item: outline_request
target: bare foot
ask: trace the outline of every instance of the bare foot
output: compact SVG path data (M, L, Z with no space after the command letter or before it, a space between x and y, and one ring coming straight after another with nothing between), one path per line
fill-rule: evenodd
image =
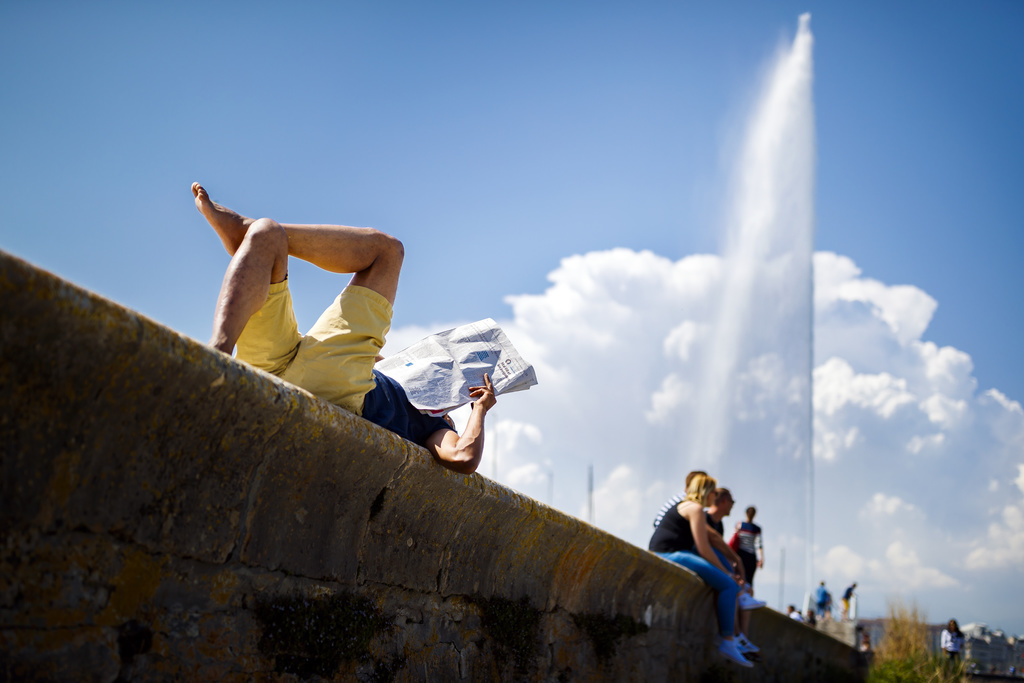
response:
M195 200L196 207L218 234L229 254L233 255L240 245L253 219L241 215L212 201L207 192L198 182L194 182L191 187Z

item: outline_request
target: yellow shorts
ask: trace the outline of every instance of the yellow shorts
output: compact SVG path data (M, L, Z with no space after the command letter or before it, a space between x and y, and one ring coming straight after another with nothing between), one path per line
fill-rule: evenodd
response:
M376 357L383 346L392 318L392 307L385 297L368 288L351 285L346 287L305 336L299 335L287 280L271 285L268 297L260 311L251 317L237 342L237 357L250 365L273 374L353 413L361 416L365 395L376 386L372 374Z

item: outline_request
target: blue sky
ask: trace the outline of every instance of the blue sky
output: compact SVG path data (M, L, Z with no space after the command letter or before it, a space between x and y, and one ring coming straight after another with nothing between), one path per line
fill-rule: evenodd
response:
M1014 266L1024 239L1013 226L1021 207L1024 60L1018 38L1024 11L1017 3L822 6L788 3L743 3L720 10L683 4L525 3L494 5L393 3L191 4L8 2L2 8L3 151L3 247L204 340L209 309L173 292L215 290L221 263L181 191L195 178L208 185L213 196L252 214L373 225L400 235L410 250L398 320L427 323L460 314L470 318L501 313L505 294L536 291L564 255L617 246L652 250L670 257L715 250L724 154L764 61L803 10L813 13L819 152L817 247L850 255L874 278L919 285L941 302L931 328L933 339L971 351L981 383L1024 395L1024 371L1015 356L1022 321L1007 304L1024 288L1024 275ZM450 274L473 261L488 264L485 278L463 275L453 287Z
M226 256L192 205L189 183L201 180L215 199L255 217L371 225L400 236L408 251L394 324L428 329L454 321L515 317L506 296L543 294L563 258L618 248L651 252L672 261L718 251L729 174L760 79L777 48L791 39L800 13L812 12L817 139L816 248L850 258L868 279L920 288L938 303L923 338L968 353L979 391L994 388L1013 401L1024 399L1024 370L1018 356L1024 318L1020 314L1024 156L1024 5L1015 2L951 3L623 3L149 3L6 2L0 5L0 160L0 247L205 342ZM294 264L291 277L300 325L309 325L342 285L337 278ZM973 618L1024 633L1024 622L998 621L995 595ZM889 492L881 508L927 507ZM555 495L555 504L578 515L578 500ZM1002 469L990 478L1011 482Z

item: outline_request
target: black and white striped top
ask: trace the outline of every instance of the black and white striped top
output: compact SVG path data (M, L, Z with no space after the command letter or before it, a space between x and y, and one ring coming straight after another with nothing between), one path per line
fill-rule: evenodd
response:
M685 495L676 495L662 506L653 522L653 526L657 528L663 519L666 513L672 508L677 506L685 500Z

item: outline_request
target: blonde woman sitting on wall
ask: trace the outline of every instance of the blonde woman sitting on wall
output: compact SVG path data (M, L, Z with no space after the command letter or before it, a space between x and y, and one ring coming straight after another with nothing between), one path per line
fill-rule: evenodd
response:
M685 500L667 511L656 528L649 544L649 549L662 557L693 571L717 593L716 608L721 639L718 648L722 654L741 666L751 667L752 663L744 657L734 639L735 615L739 587L710 545L704 510L704 506L711 506L714 502L717 481L701 471L688 478Z

